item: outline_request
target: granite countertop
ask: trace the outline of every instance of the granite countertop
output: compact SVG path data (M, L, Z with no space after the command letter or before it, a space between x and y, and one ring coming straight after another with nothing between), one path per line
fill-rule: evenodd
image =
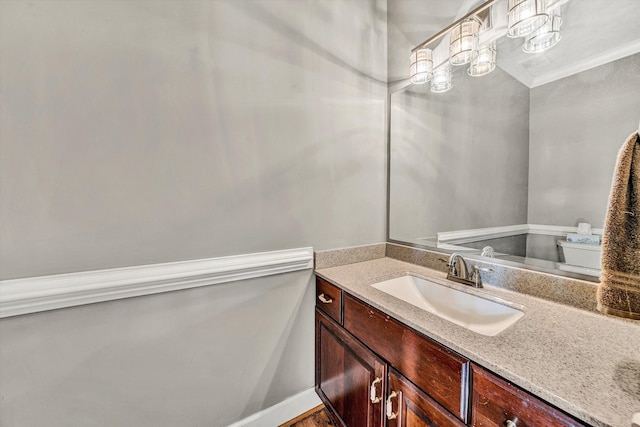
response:
M630 427L632 414L640 411L640 322L624 320L587 311L488 285L481 290L447 281L443 272L390 258L385 257L377 259L329 268L317 269L316 274L407 325L545 400L579 419L596 426ZM371 284L403 275L409 272L470 293L503 299L524 306L525 316L516 323L495 336L480 335L373 288Z

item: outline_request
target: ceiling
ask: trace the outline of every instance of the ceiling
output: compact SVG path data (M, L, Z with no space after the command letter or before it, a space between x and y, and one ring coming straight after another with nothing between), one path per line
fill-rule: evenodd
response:
M612 61L640 51L640 0L570 0L561 8L563 23L561 28L562 38L556 46L544 52L536 54L529 54L522 51L523 38L512 39L505 36L498 40L498 66L528 87L535 87ZM389 0L388 19L412 44L417 45L484 2L483 0ZM493 7L507 7L506 0L498 0Z

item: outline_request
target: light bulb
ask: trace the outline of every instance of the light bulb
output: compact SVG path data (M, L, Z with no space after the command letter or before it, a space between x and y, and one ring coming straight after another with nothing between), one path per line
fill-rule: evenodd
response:
M497 52L496 49L496 43L493 42L478 49L478 56L472 61L468 70L468 75L476 77L485 75L491 72L495 69Z
M461 22L452 29L450 33L450 43L449 47L450 61L451 65L460 65L467 64L477 56L478 38L478 33L480 26L480 22L474 16Z
M553 12L551 18L540 28L527 36L523 45L523 51L529 53L538 53L546 50L552 47L559 42L562 36L560 29L562 23L562 19L560 15L560 8L556 8Z
M432 53L432 49L418 49L410 55L410 81L414 84L424 84L432 78L432 72L433 66Z
M548 13L546 13L545 0L508 0L508 26L507 37L523 37L531 33L546 23L549 19Z
M445 65L440 67L433 72L433 77L431 81L431 92L438 93L442 93L447 91L452 88L452 78L451 69L448 63Z

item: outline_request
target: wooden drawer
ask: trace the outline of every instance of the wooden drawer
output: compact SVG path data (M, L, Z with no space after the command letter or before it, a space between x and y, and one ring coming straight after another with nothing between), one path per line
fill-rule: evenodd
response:
M466 424L468 415L469 361L388 316L345 293L343 303L344 327L402 374Z
M507 425L507 421L511 420L518 427L532 427L536 426L555 427L581 427L585 425L524 391L510 384L478 366L473 364L472 427L503 427Z
M342 324L342 293L341 289L331 284L325 280L319 277L316 277L316 306L337 322Z

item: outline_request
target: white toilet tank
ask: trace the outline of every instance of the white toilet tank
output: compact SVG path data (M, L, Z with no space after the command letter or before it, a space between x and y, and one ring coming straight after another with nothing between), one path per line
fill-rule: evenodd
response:
M565 261L566 264L595 269L601 269L601 245L568 242L565 240L557 240L557 246L561 248L564 255Z

